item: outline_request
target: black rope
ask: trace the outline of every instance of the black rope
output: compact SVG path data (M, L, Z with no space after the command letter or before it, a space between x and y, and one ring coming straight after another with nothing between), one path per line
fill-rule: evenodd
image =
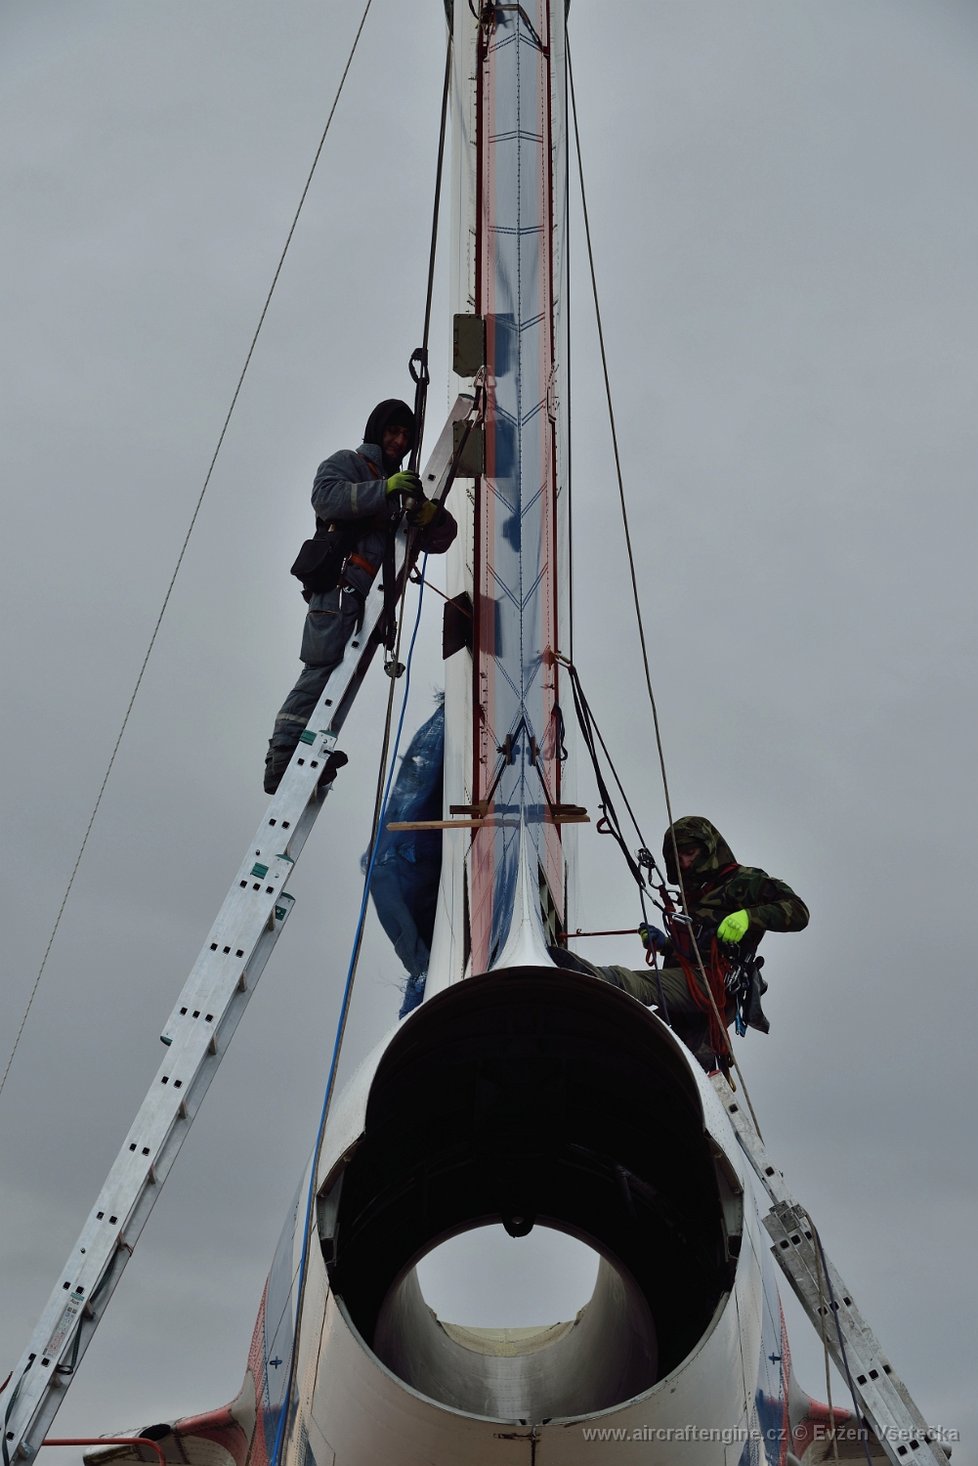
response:
M430 380L428 364L430 328L432 309L439 219L452 64L452 35L449 29L446 52L432 219L427 286L422 345L413 352L409 364L409 370L416 385L415 398L415 439L409 462L410 470L417 472L420 459L426 409L427 390Z
M409 469L417 474L420 464L426 412L427 392L430 381L429 364L429 346L442 181L451 75L452 35L449 29L445 64L437 157L422 345L414 349L407 367L415 384L414 405L414 438L409 458ZM392 679L399 677L404 669L399 662L395 648L398 637L397 597L394 586L394 534L399 518L393 518L390 524L382 565L382 583L384 596L383 643L385 650L385 670Z
M590 219L587 204L569 39L567 49L568 76L580 191L590 276L614 458L619 502L638 634L642 652L643 669L650 705L664 797L670 828L674 821L657 705L652 684L649 656L643 623L632 542L626 504L617 429L597 286L590 227Z
M585 739L599 782L599 790L603 790L603 800L607 789L597 767L596 740L607 760L610 771L625 806L639 842L635 865L657 875L659 886L665 887L665 877L658 865L646 841L613 760L583 689L578 671L572 663L565 659L560 659L570 677L579 722L588 724Z
M572 413L574 370L573 347L573 294L570 288L572 256L570 202L571 149L564 147L564 210L563 229L565 260L564 267L567 287L563 304L566 323L566 356L567 364L565 393L566 403L566 461L564 478L567 506L567 526L568 639L566 645L569 659L573 664L575 648L574 504L573 493L573 417ZM565 90L569 85L569 51L565 47L564 68Z
M349 1018L365 928L370 876L369 868L366 874L361 906L335 1038L333 1052L312 1161L311 1190L304 1223L307 1232L312 1222L311 1193L318 1178L318 1168L325 1137L342 1049ZM383 810L385 787L388 781L389 759L395 688L393 675L388 693L371 828L370 850L374 849L378 837ZM295 1311L296 1325L290 1356L288 1382L282 1408L287 1412L290 1408L297 1372L303 1316L303 1304L309 1275L305 1256L298 1267L301 1274ZM271 1458L271 1466L280 1466L283 1438L281 1425ZM394 645L395 665L399 653L403 618L400 618ZM408 581L406 560L402 593L402 604ZM402 718L406 706L402 703Z
M623 835L611 795L600 766L596 738L607 752L582 689L576 668L567 663L574 703L582 738L592 763L599 794L599 806L602 811L602 819L597 822L596 832L610 834L619 846L638 888L644 921L648 916L645 899L648 887L640 865L633 855ZM621 786L612 764L615 781Z
M652 682L649 656L642 615L633 547L629 524L605 341L598 294L589 216L584 181L584 173L569 39L567 55L571 108L585 236L606 398L607 402L620 509L638 634L641 647L644 677L649 701L669 829L673 831L675 822L667 773L659 715ZM710 995L718 1022L722 1022L714 1001L695 935L691 934L696 963L706 991ZM744 1088L744 1097L759 1134L760 1129L739 1064L733 1057L733 1065L740 1077ZM678 882L683 909L688 912L681 867L678 867Z
M25 1027L98 813L125 733L179 573L236 406L304 205L373 0L367 1L311 166L270 285L208 468L169 582L85 831L58 910L52 930L0 1082L0 1095L4 1088Z
M647 895L653 883L651 879L653 871L660 876L658 884L659 902L664 912L671 901L665 888L665 880L645 842L619 776L584 693L576 667L565 659L561 659L569 674L581 734L591 760L599 792L599 804L603 816L596 826L597 832L610 834L619 846L638 888L644 926L648 925ZM603 750L616 784L621 794L641 844L635 857L624 838L612 800L598 761L597 743ZM657 992L658 1005L665 1023L671 1024L658 966L653 957L651 965Z

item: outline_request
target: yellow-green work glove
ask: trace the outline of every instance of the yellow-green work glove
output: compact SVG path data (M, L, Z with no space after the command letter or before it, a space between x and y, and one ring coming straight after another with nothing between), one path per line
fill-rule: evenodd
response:
M415 505L409 507L407 515L408 522L414 527L425 528L432 523L439 511L440 505L432 500L423 499Z
M750 918L747 910L741 909L726 916L720 924L717 930L717 936L720 941L731 943L736 943L740 941L747 931L750 923Z
M410 497L420 497L423 492L420 478L418 474L410 470L404 470L394 474L386 480L386 495L401 494Z

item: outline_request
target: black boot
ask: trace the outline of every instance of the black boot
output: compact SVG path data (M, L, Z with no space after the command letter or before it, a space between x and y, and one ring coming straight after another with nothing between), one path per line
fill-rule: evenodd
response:
M275 748L270 744L266 755L263 788L267 794L274 794L277 790L291 759L294 749L286 750Z
M317 782L317 787L321 793L332 783L337 772L348 763L348 755L335 748L327 757L322 774Z

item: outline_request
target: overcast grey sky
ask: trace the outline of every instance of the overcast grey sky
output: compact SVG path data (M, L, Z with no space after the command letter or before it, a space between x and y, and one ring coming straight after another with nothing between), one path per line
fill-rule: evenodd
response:
M975 547L978 207L978 14L969 0L684 0L684 4L573 0L570 29L604 327L674 808L713 817L739 858L783 876L812 907L807 933L767 940L771 1034L737 1042L768 1144L925 1417L964 1434L955 1463L976 1461L975 1143L972 1124ZM2 803L6 863L0 1063L5 1064L362 9L360 1L10 0L0 9L0 352ZM159 1033L262 813L261 765L272 716L295 674L302 605L286 570L309 528L308 485L322 456L355 442L376 399L411 392L405 364L421 335L443 45L442 0L376 1L0 1106L0 1379L15 1364L159 1061ZM347 727L353 760L322 816L291 887L298 904L60 1417L57 1434L103 1432L219 1405L236 1393L272 1248L313 1138L359 892L358 857L367 840L383 690L374 679ZM573 419L578 668L651 842L666 824L626 578L583 243L574 224ZM592 828L581 831L575 927L635 926L628 881ZM383 1033L398 1009L398 965L372 924L361 965L346 1067ZM408 729L427 717L439 675L440 615L429 598ZM431 425L452 394L443 289L434 340ZM799 1383L821 1397L821 1355L808 1326L795 1316L791 1332ZM522 1295L474 1274L456 1317L496 1296ZM580 946L589 957L638 960L623 938ZM577 797L594 811L595 793L582 766Z

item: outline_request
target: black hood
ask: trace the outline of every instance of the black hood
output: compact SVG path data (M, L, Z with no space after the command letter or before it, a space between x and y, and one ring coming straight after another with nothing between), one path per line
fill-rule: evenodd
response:
M385 429L393 424L403 424L409 429L411 441L408 446L408 452L413 445L416 430L414 413L406 403L398 399L388 399L381 402L373 409L368 418L363 437L364 442L382 448L382 436Z

